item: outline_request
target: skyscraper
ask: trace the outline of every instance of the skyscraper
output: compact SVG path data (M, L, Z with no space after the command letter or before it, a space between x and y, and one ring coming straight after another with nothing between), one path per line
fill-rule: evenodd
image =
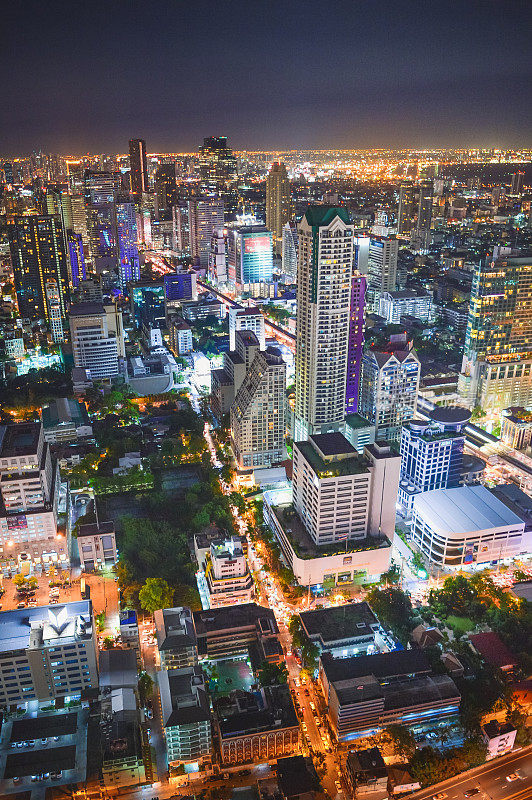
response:
M345 416L346 388L354 249L354 231L346 208L323 206L310 206L298 226L299 250L298 254L296 344L295 367L296 384L295 399L295 441L306 440L309 435L342 430Z
M254 284L267 283L272 282L273 265L272 233L265 226L243 226L229 230L228 235L228 282L238 291L242 291Z
M385 292L394 291L396 287L397 275L397 266L399 242L395 236L388 237L372 237L369 246L367 283L368 291L368 305L372 311L378 312L380 296Z
M14 277L15 288L20 315L34 320L41 319L50 320L45 287L48 281L55 281L58 291L61 316L65 317L66 308L69 298L68 266L65 240L61 221L58 216L24 215L8 219L8 233Z
M365 304L366 286L366 277L355 272L352 279L347 362L347 370L345 404L345 415L357 413L358 409L360 378L363 355L364 337Z
M120 172L102 172L86 170L84 177L84 192L91 251L97 272L103 269L113 270L118 264L117 234L116 227L116 203L117 195L120 189Z
M521 170L517 172L512 174L511 187L511 194L515 196L520 196L523 191L524 174Z
M61 304L61 300L56 280L48 280L45 286L48 318L53 343L63 342L64 338Z
M125 288L128 282L140 280L140 267L137 243L137 229L135 207L133 203L120 196L116 205L117 242L118 248L118 261L119 279L121 287Z
M205 137L202 145L199 149L199 164L200 176L204 189L211 191L219 190L235 180L238 176L236 159L232 151L227 145L227 137Z
M461 374L459 378L458 389L465 404L470 408L479 406L486 411L500 411L509 406L520 406L529 407L532 403L532 258L497 258L488 257L477 266L473 279Z
M86 280L87 275L85 255L83 239L82 235L71 230L67 231L67 239L70 268L70 275L73 288L77 287L81 281Z
M155 189L157 197L157 207L160 216L170 211L171 207L176 202L176 193L177 189L176 176L176 164L175 163L162 164L157 168L155 176Z
M79 367L89 371L91 380L108 380L119 375L120 359L125 357L123 326L122 321L122 313L116 309L116 305L106 305L96 302L89 302L72 305L69 314L70 328L74 362L75 367Z
M397 230L400 235L404 235L408 234L413 230L415 223L415 187L413 183L405 183L400 186L399 200Z
M290 184L284 163L280 162L274 162L271 169L266 178L266 226L273 234L274 249L277 254L281 255L282 250L283 226L290 221Z
M282 272L291 278L295 282L297 274L298 244L297 231L296 225L288 222L283 226L282 235Z
M192 256L196 264L208 269L213 230L224 227L224 205L221 199L212 196L194 197L188 203L190 247Z
M284 441L286 430L285 416L286 400L286 366L279 352L272 347L257 353L231 407L231 424L232 444L236 460L240 468L255 467L269 467L273 464L282 460L285 454Z
M140 196L143 192L147 192L149 188L147 168L146 147L146 142L142 139L130 139L129 144L130 176L131 184L131 190L135 195Z
M400 188L397 229L399 235L407 235L416 230L427 231L431 228L432 214L433 182L429 180L423 180L416 184L412 183L401 184Z

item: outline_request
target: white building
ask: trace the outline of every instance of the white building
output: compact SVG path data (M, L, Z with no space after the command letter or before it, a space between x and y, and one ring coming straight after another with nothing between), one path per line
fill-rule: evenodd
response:
M114 523L109 521L98 523L87 523L78 527L76 539L78 546L81 568L83 572L91 572L104 567L114 565L118 559Z
M75 367L89 370L92 381L110 379L118 375L120 370L120 361L125 355L124 339L122 323L122 313L118 311L115 305L105 305L95 302L93 303L81 303L70 308L70 326L74 363Z
M397 264L399 245L399 240L394 236L389 237L372 237L369 244L368 265L368 306L373 310L378 311L380 295L384 292L390 292L395 290L397 277Z
M381 294L379 302L378 314L385 319L389 323L399 324L401 321L401 317L408 315L425 322L430 323L433 319L433 303L431 294L421 290L400 290L398 291L386 291Z
M59 443L72 442L92 436L92 428L85 405L79 401L67 398L57 398L41 409L41 415L45 440L50 443Z
M510 723L500 723L496 720L492 720L481 727L482 738L487 746L487 753L486 760L490 760L511 751L514 748L517 731L514 725Z
M190 354L193 350L193 343L192 328L181 318L175 316L170 318L168 325L170 338L170 348L175 355L182 356Z
M525 522L484 486L463 486L455 488L435 490L419 494L414 498L413 507L412 536L414 542L432 564L440 569L459 570L468 566L488 565L493 561L498 562L508 558L518 557L523 551Z
M213 231L224 227L224 207L223 200L217 197L195 197L188 201L189 235L191 255L197 264L206 269L208 269Z
M312 435L307 442L294 442L293 475L293 498L294 508L315 545L323 546L370 537L387 536L391 540L394 534L395 518L395 504L399 479L400 457L387 443L379 442L366 447L362 458L341 433Z
M388 351L366 350L363 358L359 410L362 415L377 427L377 438L396 440L400 438L402 423L415 416L420 376L420 363L412 344L402 336L393 336Z
M35 562L52 561L68 565L68 548L66 539L57 533L57 514L60 481L57 466L52 460L49 444L45 441L41 423L19 423L0 427L0 485L2 504L2 511L0 515L0 561L7 563L22 553Z
M298 246L298 236L296 226L288 222L283 226L282 233L282 273L290 277L295 282L297 274Z
M166 670L188 668L198 664L198 654L197 639L192 612L189 607L174 607L165 609L156 610L154 614L155 632L157 641L158 661L161 668Z
M352 279L354 252L354 229L346 209L324 206L310 206L298 226L297 333L295 368L296 383L295 400L295 440L305 440L309 435L342 430L344 425Z
M180 669L162 670L157 673L161 705L161 714L169 765L194 764L210 760L212 743L211 734L211 719L209 702L205 688L203 670L198 666Z
M229 329L229 347L231 351L235 350L236 344L236 332L240 330L251 330L257 337L261 350L265 350L265 319L260 309L253 307L246 308L230 307L228 311Z
M59 698L79 698L82 691L98 687L97 641L91 601L86 600L51 606L44 606L4 612L0 616L0 706L4 707L35 700L48 703Z
M64 336L60 293L56 281L51 280L46 283L46 300L48 311L48 316L52 340L55 343L64 341Z
M210 608L236 605L251 602L254 594L253 579L249 570L247 562L238 540L229 539L222 544L212 543L206 559L204 578L204 586L207 592L201 592L202 586L200 580L200 592Z
M227 269L227 232L223 227L214 229L211 239L211 246L209 256L209 274L211 279L216 284L223 285L227 283L228 276Z
M232 445L236 460L240 468L255 467L268 467L284 458L285 452L284 444L286 429L286 366L278 351L273 348L263 351L258 351L251 365L231 407L231 425Z

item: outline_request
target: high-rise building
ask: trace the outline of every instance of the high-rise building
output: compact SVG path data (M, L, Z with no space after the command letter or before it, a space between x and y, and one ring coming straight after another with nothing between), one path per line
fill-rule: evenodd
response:
M161 670L157 673L161 706L161 718L167 751L168 763L176 765L196 764L210 759L212 743L211 736L211 718L209 702L205 687L205 679L201 667L197 665L180 669Z
M365 312L366 277L355 271L352 280L347 361L347 369L345 403L345 411L346 415L354 414L358 411L360 380L363 355Z
M290 277L295 283L297 274L298 246L297 228L295 224L287 223L283 226L282 235L282 273Z
M294 442L293 481L293 505L305 529L315 545L322 547L353 540L386 535L391 541L394 535L395 507L399 477L400 457L382 442L366 447L362 457L341 433L313 435L305 442Z
M412 511L414 497L421 492L454 487L460 485L463 466L464 445L465 439L464 427L469 421L472 415L468 410L457 406L437 407L429 414L429 421L415 418L403 423L400 448L401 456L401 468L398 498L398 504L405 516L409 516Z
M52 340L55 344L64 341L64 336L62 316L61 305L61 300L57 282L53 280L48 280L45 286L45 290L47 306L47 316L49 323Z
M232 151L227 145L227 137L205 137L202 145L199 149L199 162L200 178L205 189L210 190L218 190L224 188L228 184L235 181L238 177L237 168L237 161Z
M69 230L67 233L67 240L69 256L71 280L74 288L78 287L79 283L87 279L87 274L84 245L82 234Z
M400 186L398 217L398 234L403 236L411 233L414 229L426 231L430 229L432 218L432 208L433 184L431 180L423 180L418 183L405 183Z
M58 537L57 527L60 480L57 465L52 457L49 444L45 441L43 427L40 423L20 423L0 426L0 488L1 496L0 527L0 551L2 563L15 563L19 555L25 554L31 562L40 564L48 560L57 560L64 565L68 564L68 547L66 539L62 536Z
M129 142L129 152L130 172L131 190L135 195L140 196L143 192L147 192L149 188L147 167L146 146L145 140L141 139L131 139Z
M256 335L259 343L260 349L264 350L266 346L265 341L265 318L259 308L254 307L241 308L235 306L228 308L229 334L229 348L231 352L236 349L236 333L240 330L250 330Z
M72 211L72 231L76 234L81 236L83 244L84 255L86 261L91 261L90 237L89 232L87 218L87 207L85 203L85 198L83 194L70 195Z
M259 467L269 467L283 459L285 454L284 442L286 430L286 365L279 352L274 347L257 353L231 407L231 422L232 444L236 460L240 468Z
M235 334L235 348L224 354L223 369L212 371L211 398L211 405L214 416L220 421L229 412L239 390L247 375L256 356L260 350L260 344L256 334L250 329L238 329Z
M170 211L172 206L176 200L177 185L176 178L176 162L168 164L161 164L157 169L155 175L155 190L157 198L157 208L160 215Z
M69 316L74 365L89 371L91 380L108 380L118 375L120 370L120 359L125 357L124 338L122 323L122 313L114 306L95 302L73 305L70 309Z
M209 257L209 264L208 269L210 279L216 284L223 285L227 283L227 231L221 227L213 230L211 241L211 247Z
M135 207L133 203L119 196L116 206L117 241L118 251L118 265L120 287L125 288L128 283L140 280L140 266L137 242L137 228Z
M524 172L520 171L512 174L511 179L511 194L515 196L520 196L523 192Z
M402 335L392 336L387 351L367 350L363 358L359 410L363 417L373 423L377 430L376 439L398 440L401 435L401 426L407 420L415 416L420 376L420 363L412 344Z
M488 257L476 267L473 277L462 367L457 389L468 408L479 406L486 411L500 411L509 406L532 406L532 258L494 258Z
M86 169L84 177L84 194L87 213L87 223L90 239L90 250L97 272L104 270L112 270L118 266L118 256L116 218L116 202L118 193L120 189L120 172L97 172Z
M154 611L155 633L157 641L158 658L161 669L170 670L196 666L198 662L198 654L197 639L192 612L188 607L175 607Z
M195 263L201 267L208 268L213 230L224 227L224 205L221 199L212 196L194 197L188 201L190 251Z
M53 281L57 284L61 317L65 317L69 294L68 260L62 223L58 216L23 215L8 219L8 232L17 301L20 315L34 320L41 319L50 320L45 288L48 281Z
M273 235L273 241L275 252L280 255L282 251L283 227L290 221L290 184L285 164L281 162L274 162L269 173L266 177L266 225Z
M310 206L298 226L299 249L298 254L296 343L295 366L296 385L295 398L295 437L297 441L306 439L308 435L342 430L345 416L346 389L354 250L354 228L350 223L347 210L340 207Z
M367 284L368 294L367 303L372 311L378 311L380 298L383 292L395 291L397 276L397 266L399 242L395 236L388 237L372 237L369 244L368 265Z
M272 233L265 226L244 226L228 230L228 282L240 292L255 284L268 283L272 281L273 269L273 254Z
M0 621L0 655L3 669L0 675L0 706L7 707L31 701L79 700L83 691L97 690L99 686L96 629L91 600L83 600L60 605L31 608L3 612Z

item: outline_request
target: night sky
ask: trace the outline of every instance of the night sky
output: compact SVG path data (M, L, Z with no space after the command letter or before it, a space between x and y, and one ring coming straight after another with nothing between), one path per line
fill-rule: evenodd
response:
M2 14L0 154L12 155L38 149L66 154L89 152L126 152L129 137L145 137L149 152L195 150L204 136L226 134L235 149L462 146L532 146L532 0L394 0L277 0L261 1L206 0L74 1L5 2Z

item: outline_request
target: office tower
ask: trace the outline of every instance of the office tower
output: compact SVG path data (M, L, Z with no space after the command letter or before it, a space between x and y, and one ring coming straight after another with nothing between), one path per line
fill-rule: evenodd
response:
M50 560L57 560L64 565L68 565L68 547L65 539L57 535L58 506L60 483L57 465L52 458L49 444L45 441L41 422L35 423L19 423L0 426L0 488L2 501L0 515L0 542L3 560L15 563L19 555L25 553L32 564Z
M67 191L60 190L48 189L46 193L46 209L48 215L55 215L60 217L63 229L63 233L66 239L67 231L73 228L72 207L71 197Z
M402 316L407 315L428 323L432 322L433 318L433 303L432 294L423 290L418 290L414 289L410 290L404 290L383 292L380 297L378 311L379 315L385 319L388 323L396 324L400 324Z
M282 460L285 454L284 441L286 430L286 366L278 350L271 348L257 353L231 407L231 422L232 444L236 460L241 469L252 467L269 467Z
M377 430L376 439L398 440L401 435L401 426L407 420L415 417L420 375L420 363L412 344L407 341L406 335L399 334L392 337L386 351L367 350L363 358L359 410L362 416L374 424Z
M87 223L90 239L90 245L91 253L97 273L106 270L112 270L118 266L118 257L116 219L116 201L120 186L120 172L97 172L86 169L84 177L84 195L87 214Z
M401 184L400 189L398 215L398 234L402 236L410 234L414 229L426 231L430 229L432 218L432 208L433 184L431 180L423 180L416 184L412 183L407 183Z
M157 206L159 215L169 212L176 199L177 186L176 179L176 167L175 162L168 164L161 164L157 169L155 175L155 190L157 198Z
M154 611L155 635L157 640L158 658L161 669L168 670L197 666L198 660L198 652L197 639L192 611L186 607L175 607Z
M142 281L134 283L130 289L131 312L133 316L136 329L140 328L144 321L156 326L164 327L165 323L165 290L163 280L157 281Z
M180 202L172 207L173 248L180 254L185 255L191 255L190 233L189 220L188 204L184 202Z
M512 174L511 179L511 194L515 196L520 196L523 192L524 172L520 171Z
M115 305L105 305L93 301L72 306L69 313L71 338L74 362L75 367L84 369L89 371L91 380L108 380L118 375L120 370L120 358L125 358L124 340L122 324L122 313L116 309Z
M281 256L282 249L283 227L289 222L290 216L290 206L291 202L290 191L290 184L285 164L281 162L274 162L269 173L266 177L266 226L272 232L275 252Z
M224 227L224 210L223 201L216 197L203 196L194 198L188 201L189 231L190 250L194 263L208 269L212 235L214 230Z
M213 608L226 607L250 603L254 594L254 583L242 546L240 538L226 538L222 541L211 542L210 547L205 557L204 568L198 575L198 585L204 607Z
M323 206L310 206L298 226L299 249L298 253L296 345L295 364L296 385L295 400L295 439L299 442L311 434L342 430L345 413L347 369L354 251L354 231L346 209Z
M464 444L465 440L464 426L470 421L471 413L466 409L457 406L437 407L429 414L429 421L415 418L403 423L400 446L401 458L401 466L398 502L404 516L410 516L415 496L421 492L455 487L460 484L463 467Z
M147 192L149 188L147 168L146 147L146 142L142 139L130 139L129 144L130 180L132 193L139 197L143 192Z
M72 214L72 230L75 234L80 235L82 239L84 255L87 262L91 262L90 238L87 219L87 208L85 202L84 194L70 195Z
M171 308L180 308L183 301L198 301L197 278L196 272L182 272L163 276L165 309L167 316Z
M79 700L83 692L98 689L97 635L91 600L82 600L55 606L44 606L4 612L0 619L0 650L3 670L0 675L0 706L6 707L31 701Z
M462 367L457 388L465 404L470 408L478 406L487 411L500 411L509 406L531 407L532 401L532 258L492 258L488 257L477 266L473 277Z
M258 338L252 330L238 329L235 335L235 348L224 354L223 369L213 370L211 374L211 405L214 416L219 420L229 413L236 396L246 377L256 356L261 350Z
M272 281L273 269L273 250L272 233L265 226L244 226L228 230L228 282L239 291L245 291L254 284L268 283Z
M140 266L137 242L137 228L135 207L133 203L119 196L116 205L116 216L119 278L120 286L124 289L128 283L140 280Z
M7 162L7 161L2 164L4 176L5 183L10 185L14 183L14 175L13 166L12 162Z
M86 280L87 274L84 245L82 234L69 230L67 233L67 239L72 286L76 288L80 282Z
M265 350L265 318L259 308L255 307L242 308L236 307L230 307L228 310L229 332L229 347L230 351L235 350L236 344L236 332L240 330L251 330L257 337L261 350Z
M211 241L211 247L209 255L209 263L208 270L209 278L216 284L223 285L227 283L227 232L222 228L218 228L213 231Z
M227 145L227 137L205 137L202 145L199 149L199 168L201 181L205 189L212 191L221 189L237 179L237 163L232 151Z
M282 272L291 278L294 283L296 281L298 252L298 245L297 228L295 224L291 224L287 222L283 227L282 232Z
M32 320L45 319L49 322L48 306L45 293L45 286L48 281L55 281L58 287L60 308L62 317L66 317L66 308L69 298L68 261L62 223L58 217L51 216L26 215L28 216L15 216L7 221L8 233L18 307L21 316Z
M358 410L360 377L362 364L364 339L366 277L355 272L352 279L348 341L345 410L346 415L355 414Z
M397 265L399 245L399 240L394 236L389 237L371 237L369 245L367 284L368 294L367 303L372 311L378 311L380 297L382 293L395 290L397 278Z
M294 442L293 479L293 505L308 535L316 546L323 547L353 540L361 540L371 537L387 536L391 542L394 535L395 507L399 477L400 457L384 442L367 446L362 457L341 433L311 435L305 442Z
M186 668L168 670L164 669L157 673L161 708L161 718L167 752L168 764L178 766L201 763L210 759L212 746L211 733L211 718L209 702L205 688L204 673L198 665Z
M504 205L506 200L506 191L505 186L502 185L493 187L491 194L493 204L498 207Z
M64 337L61 306L61 300L57 282L53 280L48 280L45 286L45 290L47 306L47 316L49 323L52 340L55 343L64 341Z

